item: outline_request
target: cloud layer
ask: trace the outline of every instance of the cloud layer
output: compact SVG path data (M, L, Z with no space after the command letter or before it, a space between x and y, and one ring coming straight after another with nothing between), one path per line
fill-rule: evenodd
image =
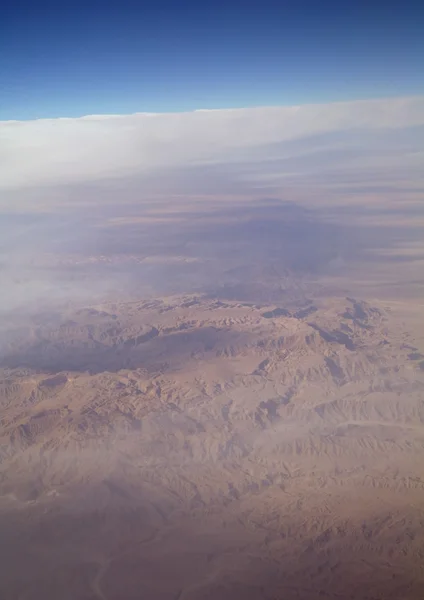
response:
M317 105L202 111L177 114L138 114L123 116L88 116L83 118L0 122L0 187L9 189L40 185L59 184L102 179L106 177L147 176L159 172L164 168L190 167L199 165L236 163L240 161L261 161L300 155L317 149L317 139L328 151L328 143L338 151L342 147L348 146L354 132L371 137L384 131L415 130L413 140L423 140L422 128L424 124L424 97L414 97ZM337 132L343 132L343 138L333 138ZM313 137L316 145L310 143ZM286 171L291 172L288 164Z

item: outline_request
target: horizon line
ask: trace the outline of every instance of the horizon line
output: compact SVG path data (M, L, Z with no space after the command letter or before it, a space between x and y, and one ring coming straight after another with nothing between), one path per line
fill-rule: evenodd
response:
M174 111L158 111L156 112L144 111L129 113L99 113L85 114L72 117L43 117L23 119L12 119L0 120L0 125L22 123L29 123L47 121L65 121L88 120L106 120L120 118L139 116L150 116L181 115L198 113L219 112L231 112L247 110L268 109L284 108L291 109L298 109L302 107L356 104L361 104L385 101L396 101L418 99L424 99L424 94L414 94L412 95L386 96L338 101L320 102L313 102L301 104L279 104L243 106L238 107L206 108L200 108L188 110Z

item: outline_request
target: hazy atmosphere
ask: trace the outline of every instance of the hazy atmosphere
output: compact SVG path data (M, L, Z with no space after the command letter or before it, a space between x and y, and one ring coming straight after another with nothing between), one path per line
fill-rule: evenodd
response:
M193 112L178 114L146 114L0 123L3 160L0 168L2 224L1 248L2 276L9 279L0 301L1 310L25 306L26 311L56 299L71 300L103 299L103 294L217 293L224 285L238 300L256 301L253 286L257 285L264 299L273 300L273 286L280 287L279 278L287 268L311 281L321 277L348 277L351 269L362 267L362 277L376 283L373 265L383 279L390 254L394 277L402 277L395 261L410 257L414 264L421 256L423 205L424 98L416 97L320 105ZM269 271L267 285L258 275ZM410 288L408 293L421 293L421 288Z
M96 21L96 4L50 9L38 2L21 13L9 6L2 27L0 67L5 92L0 102L0 262L0 598L7 600L336 600L417 600L424 597L424 100L418 56L423 45L417 26L420 15L406 2L403 10L359 4L343 14L334 2L323 3L321 15L312 6L250 6L194 6L104 5Z

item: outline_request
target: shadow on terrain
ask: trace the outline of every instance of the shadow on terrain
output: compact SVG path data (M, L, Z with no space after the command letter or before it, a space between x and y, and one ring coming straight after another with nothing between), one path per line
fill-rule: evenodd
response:
M62 600L138 600L143 597L152 600L231 600L238 598L253 600L313 600L320 598L355 600L399 599L418 600L422 598L423 579L408 557L399 552L395 533L381 545L378 532L384 525L387 515L352 526L326 527L317 520L315 527L322 533L299 534L294 524L291 533L271 527L253 528L242 515L237 518L222 515L221 521L194 515L177 520L145 499L134 506L107 507L94 510L44 511L35 507L25 510L25 519L20 511L1 514L0 527L3 543L0 552L0 592L2 598L36 600L55 598Z
M133 337L128 336L118 342L110 338L102 342L94 337L89 326L78 326L79 337L73 335L73 330L69 333L64 332L54 337L48 331L39 335L39 340L35 342L31 341L21 343L20 349L4 354L0 361L0 367L17 368L28 368L49 373L57 373L63 371L76 371L98 373L105 371L114 372L124 369L135 369L139 368L160 370L177 369L183 367L191 358L205 355L210 357L224 355L231 356L238 352L245 346L254 342L254 336L246 333L209 327L201 327L161 335L154 327L147 333Z

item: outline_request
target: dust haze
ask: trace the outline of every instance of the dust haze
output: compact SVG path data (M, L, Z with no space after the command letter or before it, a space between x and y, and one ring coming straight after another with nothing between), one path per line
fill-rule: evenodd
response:
M192 112L187 114L110 116L0 123L0 399L1 405L0 460L1 597L9 599L159 600L317 598L423 598L424 514L421 502L424 484L424 99L418 97L309 106Z

